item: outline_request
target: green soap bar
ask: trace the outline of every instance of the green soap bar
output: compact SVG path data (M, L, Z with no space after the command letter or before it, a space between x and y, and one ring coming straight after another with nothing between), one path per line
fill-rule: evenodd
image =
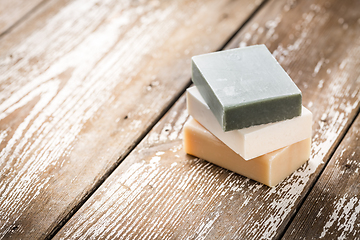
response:
M221 125L224 131L228 131L247 127L290 119L301 115L302 97L301 92L295 84L271 54L265 45L257 45L247 47L228 50L201 55L192 57L192 80Z

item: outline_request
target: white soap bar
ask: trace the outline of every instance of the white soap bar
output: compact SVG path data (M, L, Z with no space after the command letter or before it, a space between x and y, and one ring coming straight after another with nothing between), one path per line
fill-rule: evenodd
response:
M221 126L204 100L195 86L187 89L187 105L188 113L213 134L235 152L242 156L246 161L300 141L311 137L312 131L312 113L304 107L302 107L302 115L288 120L278 122L255 126L247 128L225 132L223 131Z
M311 137L288 146L255 158L250 161L245 161L241 156L237 154L229 148L192 118L190 118L185 125L183 130L184 148L185 152L213 163L217 165L270 186L275 186L285 178L291 174L309 159L311 147Z

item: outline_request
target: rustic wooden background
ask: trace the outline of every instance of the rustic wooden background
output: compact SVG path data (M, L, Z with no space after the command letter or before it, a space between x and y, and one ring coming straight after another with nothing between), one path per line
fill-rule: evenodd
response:
M360 239L360 134L360 0L270 0L266 1L238 0L176 0L172 1L154 0L61 0L0 0L0 239L281 239ZM182 127L188 117L183 92L191 85L190 59L193 55L230 48L259 44L265 44L303 92L303 104L313 112L314 116L311 159L305 165L273 189L184 153L182 149Z

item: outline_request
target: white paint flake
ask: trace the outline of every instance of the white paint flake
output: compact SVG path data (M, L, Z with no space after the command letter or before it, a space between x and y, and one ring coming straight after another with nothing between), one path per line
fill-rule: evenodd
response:
M324 62L325 59L323 58L321 58L316 65L314 69L313 76L316 76Z
M357 223L357 219L359 218L360 208L360 202L358 197L353 197L349 198L345 195L337 200L334 204L334 210L325 224L321 233L320 238L326 239L330 237L327 234L330 228L335 228L335 230L342 233L338 239L348 239L354 236L347 236L352 233L352 232Z
M8 70L8 64L0 64L0 82L6 82L0 94L0 121L5 119L19 109L30 106L29 113L9 136L9 131L2 131L0 137L10 138L0 152L0 176L7 176L0 187L0 196L7 196L0 199L0 209L7 209L6 215L1 216L0 230L0 239L10 230L8 221L18 221L40 195L46 193L53 176L43 177L51 168L62 167L66 158L72 151L78 136L88 121L95 116L104 104L115 101L113 93L115 87L119 90L131 82L132 76L137 74L139 70L134 68L148 53L150 49L157 49L180 23L175 21L163 21L176 12L177 5L173 4L165 9L152 10L150 5L129 8L131 1L114 2L113 0L105 0L100 3L96 0L80 0L69 2L54 15L49 17L42 28L35 31L14 48L9 50L16 60ZM133 120L128 127L135 130L142 124L139 120ZM140 16L142 24L134 24ZM103 119L107 121L116 122L116 119ZM33 59L37 59L37 63L29 64ZM152 24L160 21L164 24ZM137 48L129 47L135 44ZM101 3L101 7L95 6ZM132 27L128 28L129 23Z

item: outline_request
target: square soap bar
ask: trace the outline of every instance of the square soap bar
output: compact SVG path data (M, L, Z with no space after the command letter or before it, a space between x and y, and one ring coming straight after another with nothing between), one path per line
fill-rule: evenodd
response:
M311 147L311 137L288 146L255 158L250 161L246 161L239 155L234 152L192 118L190 118L185 125L183 130L184 142L184 149L186 153L203 159L222 167L262 183L271 186L275 186L285 178L295 171L309 159Z
M301 114L302 98L301 92L295 84L271 54L265 45L257 45L249 47L240 48L205 54L192 57L192 80L209 106L224 131L228 131L247 127L290 119Z
M187 89L187 105L188 113L230 148L237 153L242 156L246 161L264 154L281 148L311 137L312 133L312 113L303 106L301 116L279 122L271 123L235 130L224 132L210 109L196 87L194 86Z

